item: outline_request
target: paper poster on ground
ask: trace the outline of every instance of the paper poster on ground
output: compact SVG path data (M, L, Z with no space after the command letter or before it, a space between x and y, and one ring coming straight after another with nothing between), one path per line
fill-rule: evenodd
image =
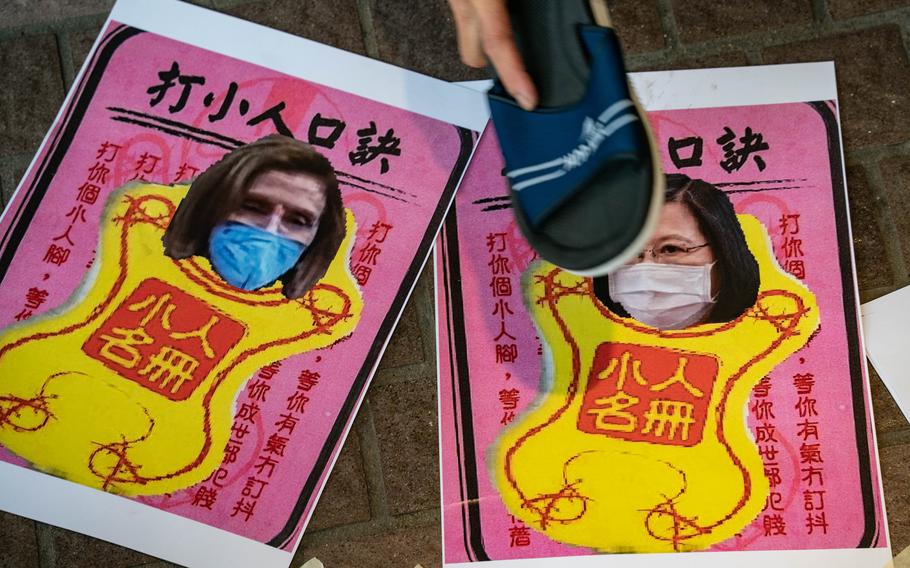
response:
M65 104L0 223L0 507L190 566L287 566L371 377L426 257L486 118L480 94L455 86L182 3L122 1L116 5Z
M636 261L603 278L579 277L538 259L516 228L494 136L484 136L436 245L445 566L462 566L487 560L491 566L560 566L788 566L883 566L890 558L861 339L832 63L804 65L638 74L633 78L654 132L667 182L666 203L652 241Z

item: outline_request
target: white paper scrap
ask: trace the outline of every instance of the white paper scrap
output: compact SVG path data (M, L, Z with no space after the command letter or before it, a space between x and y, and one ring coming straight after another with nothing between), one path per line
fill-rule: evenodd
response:
M905 416L910 420L910 351L907 338L910 334L910 285L901 289L861 305L866 352L875 369Z

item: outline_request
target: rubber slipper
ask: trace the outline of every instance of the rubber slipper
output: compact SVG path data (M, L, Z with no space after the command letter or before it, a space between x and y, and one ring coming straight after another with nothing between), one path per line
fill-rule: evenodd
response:
M654 141L644 114L628 84L621 49L603 3L586 0L513 0L509 6L516 43L539 93L539 107L525 112L496 79L488 95L493 123L504 155L513 209L524 236L541 257L569 271L586 276L598 276L611 271L640 253L657 224L664 197L664 182Z

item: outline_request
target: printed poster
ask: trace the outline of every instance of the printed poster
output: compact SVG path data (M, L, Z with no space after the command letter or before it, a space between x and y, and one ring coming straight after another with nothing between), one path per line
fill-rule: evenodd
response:
M667 199L654 235L640 257L606 278L581 278L538 259L515 226L494 135L483 137L438 241L436 255L445 566L537 566L577 566L885 566L890 556L861 338L832 63L638 74L633 78L656 138L667 183Z
M289 563L381 355L431 247L486 117L479 93L178 2L119 1L54 124L0 222L0 508L105 539L187 566L285 566Z

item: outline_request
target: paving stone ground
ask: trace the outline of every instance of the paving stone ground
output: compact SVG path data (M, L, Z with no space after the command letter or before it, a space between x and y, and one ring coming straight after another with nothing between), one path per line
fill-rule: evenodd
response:
M758 0L751 2L718 2L714 0L615 0L609 1L632 71L791 62L831 59L836 60L855 247L862 300L869 300L910 283L910 0ZM296 557L294 568L316 555L330 568L412 568L417 562L427 568L441 565L432 276L425 271L405 312ZM5 0L0 3L0 67L5 71L0 101L0 198L5 204L42 139L103 22L113 0ZM196 4L448 80L482 79L483 73L460 65L451 18L445 0L192 0ZM164 568L172 565L102 541L0 512L0 568ZM910 545L910 426L877 376L872 372L873 399L890 528L895 553Z

